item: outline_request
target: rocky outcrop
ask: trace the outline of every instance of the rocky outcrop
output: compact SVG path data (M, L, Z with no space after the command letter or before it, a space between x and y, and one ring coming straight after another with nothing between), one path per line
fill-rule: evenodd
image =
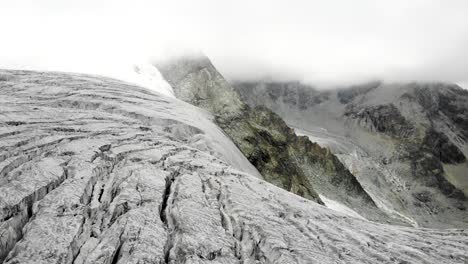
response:
M427 132L422 143L423 146L443 163L448 163L453 164L462 163L466 161L466 157L462 152L455 144L451 142L449 138L444 134L435 130L434 128L430 128Z
M195 55L178 58L176 64L171 60L159 63L156 65L167 81L175 88L174 91L176 97L181 100L200 107L207 110L216 115L218 119L222 118L227 119L235 117L241 113L245 107L244 103L240 100L240 96L218 72L207 57L200 55Z
M243 116L228 123L218 123L223 129L230 136L253 165L257 167L266 180L276 185L310 199L316 199L316 194L306 188L310 185L321 194L342 202L371 219L383 221L386 217L375 210L375 204L365 192L355 178L330 151L312 142L306 137L296 135L293 129L289 128L284 121L265 107L257 107L247 112ZM350 197L357 199L362 207L358 207L354 204L347 202ZM342 197L336 192L341 192L349 197ZM245 133L245 131L253 131L253 133ZM304 179L308 182L302 183Z
M289 128L285 125L272 133L269 129L277 124L273 123L263 122L263 126L257 122L263 118L267 118L271 121L281 121L275 114L270 111L257 112L242 102L239 95L222 76L204 55L191 57L187 56L156 64L166 80L171 84L177 98L207 110L215 115L215 121L232 140L262 175L264 179L282 188L312 200L321 202L312 185L303 172L293 161L288 150L288 144L287 139Z
M403 117L398 109L392 104L379 105L360 108L351 104L346 109L344 116L357 120L360 124L359 125L367 128L371 131L374 131L378 133L385 133L391 136L401 138L411 136L414 132L414 127Z
M468 167L466 161L465 116L468 111L468 93L455 85L437 84L387 84L376 82L330 91L320 91L310 86L311 103L320 100L319 104L312 103L307 108L300 107L295 103L287 102L280 96L272 98L269 93L276 93L278 85L260 82L255 85L251 82L234 84L243 98L256 98L252 100L247 100L252 107L264 105L278 114L298 131L332 150L355 176L381 209L397 218L412 224L435 227L465 227L467 222L465 210L467 203L466 174ZM293 81L289 86L281 82L281 87L289 87L294 94L298 88ZM277 94L287 94L285 91Z
M285 191L233 167L239 160L218 153L219 143L230 154L235 154L235 148L229 149L228 139L221 134L202 111L186 104L119 81L93 76L70 74L15 71L6 71L10 76L9 81L0 81L0 151L2 175L0 179L0 263L241 263L376 263L380 262L411 263L465 263L468 259L468 234L462 230L441 230L419 229L378 224L339 213ZM209 135L210 144L201 144L205 135Z
M313 188L313 184L308 179L299 165L294 159L296 152L294 142L297 138L293 131L276 115L264 108L260 108L252 109L246 108L240 117L227 120L229 121L218 120L218 124L225 132L232 139L247 158L259 171L267 181L286 190L290 191L308 199L320 202L320 198Z
M374 81L365 84L357 85L345 88L346 89L339 89L337 92L337 97L340 103L345 104L352 102L355 98L367 93L379 87L382 83L379 81Z
M261 89L263 94L273 101L281 100L280 101L285 104L292 105L302 110L319 104L329 99L330 93L326 92L320 92L314 89L311 86L303 84L299 82L267 82L259 84L258 82L242 82L240 86L234 82L235 89L239 91L243 101L250 105L257 105L257 102L264 101L257 97L254 90Z
M233 141L254 166L258 169L264 179L282 188L306 198L321 202L318 193L342 203L370 219L381 221L388 221L388 217L377 208L373 201L355 178L332 153L312 142L306 137L298 137L294 132L281 118L266 107L250 107L241 100L237 91L227 82L206 57L184 57L157 65L163 75L173 87L176 95L191 94L190 98L182 95L181 99L211 111L216 117L216 122ZM299 87L297 93L289 94L287 87L279 85L278 90L273 97L287 94L286 102L292 102L300 107L305 107L312 102L305 99L310 91L305 87ZM200 96L205 98L203 102L218 102L222 100L227 100L233 104L225 109L218 110L197 101L199 91L203 91ZM325 95L322 99L317 99L317 104L322 100L327 100Z
M466 198L462 191L455 188L444 176L444 171L442 163L460 163L466 160L464 154L450 141L446 135L436 130L431 126L428 128L420 130L418 135L414 126L409 123L401 114L397 107L392 104L364 107L357 112L353 112L355 106L350 104L344 114L346 117L358 120L359 125L377 133L384 133L394 138L401 152L397 157L401 160L408 160L411 166L411 174L415 180L420 182L423 185L432 188L436 188L449 198L459 199L462 203ZM430 198L428 189L411 194L418 199L414 204L421 206L421 202L429 206L432 200ZM460 209L466 208L463 204L459 202L456 207ZM421 139L420 133L424 135ZM423 199L420 197L428 197Z
M412 100L417 101L423 108L429 118L439 120L441 119L450 122L454 126L450 129L456 130L454 132L465 140L468 140L468 114L466 110L468 108L468 104L466 100L468 97L468 91L464 90L456 85L446 85L438 83L432 84L416 85L413 91L402 95Z

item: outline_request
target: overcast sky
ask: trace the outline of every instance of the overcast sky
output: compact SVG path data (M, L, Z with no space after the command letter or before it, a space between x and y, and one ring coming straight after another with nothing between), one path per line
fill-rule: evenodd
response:
M199 49L209 56L224 75L231 79L253 79L269 77L276 79L296 79L323 84L337 84L378 79L390 81L426 80L438 80L458 83L468 88L468 0L296 0L238 0L234 1L208 0L163 1L155 0L78 0L0 0L0 67L89 72L119 77L119 66L169 54L174 54L182 50Z

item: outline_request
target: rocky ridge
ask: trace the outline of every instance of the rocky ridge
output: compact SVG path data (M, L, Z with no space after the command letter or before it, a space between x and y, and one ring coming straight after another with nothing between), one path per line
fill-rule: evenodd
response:
M267 108L263 107L251 107L242 101L238 93L223 77L205 56L186 56L155 64L163 76L171 85L177 98L208 110L215 115L217 123L262 175L265 180L287 190L312 200L322 203L320 195L328 199L336 200L365 217L369 219L386 222L395 220L389 218L377 208L374 202L363 189L360 184L336 156L327 150L312 142L306 137L297 136L280 117Z
M387 84L376 82L340 89L336 91L320 91L311 86L297 83L249 82L234 85L247 103L253 107L260 105L267 107L279 115L300 133L308 136L313 141L330 148L356 177L380 208L395 217L414 225L437 227L465 227L468 223L466 188L468 166L466 160L466 121L468 117L467 92L454 85L433 83ZM305 103L303 98L310 98Z

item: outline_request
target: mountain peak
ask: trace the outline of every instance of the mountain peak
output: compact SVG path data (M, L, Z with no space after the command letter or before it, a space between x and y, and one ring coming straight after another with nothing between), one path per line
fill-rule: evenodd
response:
M173 86L178 88L173 90L177 98L201 107L208 110L221 119L230 118L240 115L245 105L241 100L239 95L217 70L206 56L200 54L192 56L183 56L155 64L165 78Z

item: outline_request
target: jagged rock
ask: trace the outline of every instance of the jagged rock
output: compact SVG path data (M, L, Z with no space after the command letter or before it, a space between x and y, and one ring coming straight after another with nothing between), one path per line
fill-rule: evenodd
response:
M254 103L258 98L250 92L256 89L262 89L262 92L266 94L270 99L275 101L279 99L284 103L296 106L300 109L304 110L315 105L317 105L329 99L330 94L327 92L319 92L299 82L268 82L259 84L258 82L243 82L242 84L235 87L238 90L242 97L243 101L250 105L258 105Z
M322 195L342 202L368 218L382 221L386 217L378 211L373 201L364 191L359 183L355 178L330 151L312 142L306 137L299 137L276 115L272 115L270 111L264 107L256 107L254 111L250 111L242 117L227 124L219 124L236 143L246 156L259 170L269 182L307 198L312 195L315 200L315 193L303 189L306 185L300 180L304 179L309 181L311 186ZM244 131L254 131L253 135ZM290 176L285 179L284 174ZM347 202L352 199L354 203ZM303 177L298 177L302 173ZM261 162L266 164L257 164Z
M183 57L177 59L178 63L175 63L171 60L159 63L156 65L166 80L170 83L172 87L176 87L174 91L176 97L181 100L208 110L219 118L231 118L240 114L245 106L243 102L241 102L239 94L235 91L225 79L220 75L207 57L194 55L193 57L189 56Z
M337 91L337 96L339 101L343 104L347 104L351 102L357 97L361 95L365 94L378 87L382 84L380 81L374 81L365 84L352 86L347 88L348 89L341 89Z
M207 57L201 56L185 56L156 64L166 80L171 84L177 98L207 110L216 115L216 122L233 141L254 166L258 169L264 179L278 186L307 198L320 202L320 198L301 169L294 164L287 150L287 144L285 135L280 135L286 131L278 131L273 136L268 129L257 129L260 124L256 123L255 117L266 116L273 118L277 116L273 113L261 112L257 113L240 100L239 95L215 68ZM277 140L282 137L282 143ZM266 126L273 126L271 122ZM286 125L282 130L288 129Z
M163 75L172 86L176 94L181 99L211 111L217 116L216 122L233 141L254 166L258 169L264 179L282 188L302 196L322 203L320 195L341 202L369 219L381 221L389 221L388 217L378 209L373 201L352 174L341 163L338 158L328 151L309 141L307 137L298 137L294 132L281 118L266 107L259 107L251 108L241 100L237 91L227 82L206 57L181 57L161 64L157 64ZM305 108L309 105L319 104L323 100L327 99L326 94L313 101L308 100L310 91L307 87L297 86L299 90L289 93L288 87L278 85L275 94L268 94L274 98L281 96L286 103L292 103L300 108ZM216 104L222 100L227 100L231 105ZM201 102L193 98L198 97L206 98ZM192 95L187 98L186 94Z
M459 148L449 140L447 136L431 128L426 133L426 135L422 144L436 157L443 163L462 163L466 161L466 158Z
M268 110L263 108L257 108L253 110L247 109L241 117L229 120L228 122L218 121L219 126L226 132L248 159L259 171L263 175L264 179L282 188L297 194L301 196L321 203L319 195L315 191L313 185L303 171L297 162L293 159L295 152L294 141L297 137L294 133L279 117Z
M309 99L314 103L316 96L320 101L319 105L313 103L305 109L284 100L282 95L288 92L273 92L278 94L274 99L270 95L279 85L269 82L237 82L234 86L250 106L264 105L279 115L300 134L306 135L313 141L330 148L356 177L365 190L373 199L381 210L394 217L411 224L432 227L466 227L468 222L467 216L463 209L467 204L466 197L468 193L467 178L468 172L466 134L468 130L466 124L468 109L468 93L455 85L414 83L404 84L388 84L377 82L330 91L320 91L309 85ZM433 196L428 206L421 206L421 202L417 198L419 193L427 193ZM290 86L281 82L281 86L299 90L293 81Z
M359 121L361 126L366 127L372 131L375 131L381 133L386 133L392 136L404 138L410 136L414 133L414 127L403 117L398 109L392 104L387 104L383 105L371 106L361 109L357 108L353 105L349 105L343 115L357 120Z
M448 118L454 126L452 127L459 136L463 137L464 140L468 140L468 113L466 110L468 106L466 99L468 96L468 91L464 90L456 85L447 85L435 83L436 84L428 84L415 87L413 92L405 95L417 101L424 109L429 118L442 119Z
M234 157L236 150L211 122L211 118L199 110L186 104L146 90L107 78L73 74L8 71L14 78L6 84L0 84L0 151L2 175L0 189L0 256L3 263L281 263L383 263L465 263L468 259L468 233L463 230L430 230L378 224L336 212L276 187L256 177L234 168L240 160ZM169 132L175 127L186 132L175 136ZM204 135L209 135L210 144L199 144ZM227 153L217 152L221 144ZM239 167L246 172L250 167Z

